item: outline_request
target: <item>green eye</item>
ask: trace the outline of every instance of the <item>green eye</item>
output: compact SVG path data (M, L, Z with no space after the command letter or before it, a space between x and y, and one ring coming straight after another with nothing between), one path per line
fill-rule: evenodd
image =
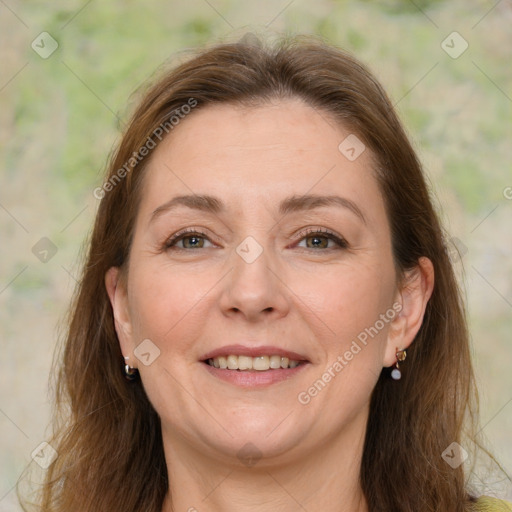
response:
M199 249L207 247L205 244L206 242L211 243L208 238L204 233L193 231L182 231L175 234L169 238L165 244L165 248L170 249L180 249L184 250L191 249Z
M204 238L200 237L193 235L195 236L186 236L182 238L179 241L183 242L183 248L187 249L192 248L202 248L204 245Z
M330 239L328 237L321 235L313 235L315 236L311 236L305 237L307 247L310 248L327 248L329 244Z
M316 229L313 229L300 234L301 238L299 244L305 241L305 248L316 250L321 249L326 249L347 248L348 244L346 240L329 231L324 231Z

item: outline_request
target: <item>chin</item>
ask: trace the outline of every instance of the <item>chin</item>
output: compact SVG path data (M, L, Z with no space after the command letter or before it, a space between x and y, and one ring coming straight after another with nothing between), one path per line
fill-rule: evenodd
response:
M257 415L253 412L250 417L243 414L231 416L237 419L223 422L223 418L217 418L227 430L218 435L211 434L220 430L213 427L204 431L204 425L200 427L203 431L202 438L214 451L222 453L229 459L233 458L234 453L238 459L255 457L265 459L280 457L289 453L300 444L303 435L302 426L299 432L296 421L282 421L287 416L281 410L281 414Z

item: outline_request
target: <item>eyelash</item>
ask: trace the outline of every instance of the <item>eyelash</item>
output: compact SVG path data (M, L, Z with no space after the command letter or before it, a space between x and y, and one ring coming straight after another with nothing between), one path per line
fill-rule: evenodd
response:
M340 247L336 248L326 248L325 250L345 249L349 246L347 241L344 238L340 237L330 230L318 228L308 228L297 235L299 238L298 242L301 242L305 238L312 235L319 235L319 237L326 238L335 242ZM164 247L166 249L177 249L186 251L190 249L176 248L175 244L186 238L194 236L198 238L204 238L209 240L208 235L201 231L193 228L187 228L176 233L166 240Z

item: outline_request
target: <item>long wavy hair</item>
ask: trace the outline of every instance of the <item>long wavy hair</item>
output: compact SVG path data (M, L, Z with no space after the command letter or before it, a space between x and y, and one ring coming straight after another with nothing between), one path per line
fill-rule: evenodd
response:
M295 36L272 44L246 39L201 49L166 73L146 90L110 160L103 187L94 193L101 198L81 277L69 313L69 323L58 359L53 439L49 441L59 455L46 472L37 507L44 512L113 512L160 512L169 486L159 417L151 405L140 380L128 383L123 374L123 359L114 325L112 308L104 285L105 272L114 265L126 270L145 170L152 153L141 149L172 134L173 116L194 115L195 110L217 103L251 106L285 98L300 98L323 115L355 133L375 156L374 172L384 199L390 226L394 261L399 274L416 267L420 257L426 256L434 263L435 285L422 325L410 348L399 385L391 380L385 367L373 391L359 479L371 512L469 512L475 499L467 488L463 466L452 468L441 456L450 443L458 442L467 449L476 431L477 399L463 302L450 260L446 242L418 159L385 91L365 66L343 51L313 36Z

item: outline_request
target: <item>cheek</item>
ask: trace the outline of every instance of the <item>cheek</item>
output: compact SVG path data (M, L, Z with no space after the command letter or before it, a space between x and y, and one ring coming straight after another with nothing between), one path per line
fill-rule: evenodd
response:
M337 268L326 269L306 278L302 275L294 289L305 304L315 312L318 319L318 325L327 335L323 340L329 345L325 347L328 351L335 350L342 350L354 340L360 333L373 326L386 311L391 308L394 290L393 270L388 271L379 265L357 263L352 265L344 265ZM379 323L380 330L385 331Z
M394 316L392 305L394 286L393 273L386 272L382 265L363 265L358 262L357 266L345 267L319 275L316 280L317 286L313 288L304 281L302 291L306 296L309 288L309 307L317 306L315 312L318 319L314 330L318 348L323 352L318 370L305 386L297 391L297 398L300 404L308 404L310 416L323 416L325 420L319 427L322 436L327 436L332 430L346 424L368 406L369 399L382 370L386 338L390 323ZM388 320L381 320L389 312Z
M202 310L208 291L215 285L215 280L209 279L208 275L170 268L165 265L161 266L140 265L131 277L130 301L134 330L134 336L141 339L148 338L152 340L163 350L168 348L169 340L173 340L173 348L179 350L202 324L200 320Z

